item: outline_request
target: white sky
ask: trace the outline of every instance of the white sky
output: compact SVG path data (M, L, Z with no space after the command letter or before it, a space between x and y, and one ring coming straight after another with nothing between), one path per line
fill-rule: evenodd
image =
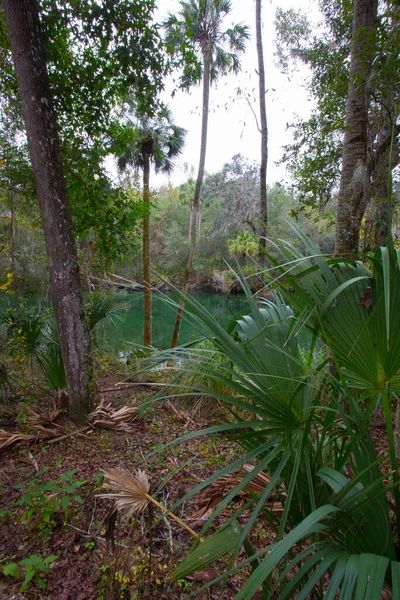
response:
M261 140L252 111L245 99L238 99L236 92L238 87L250 93L254 99L253 106L258 115L258 85L255 28L255 0L232 0L232 12L226 17L226 28L233 23L243 22L249 26L251 35L245 54L241 56L242 72L237 76L230 75L219 80L210 92L210 107L206 164L206 171L210 173L217 171L236 154L240 153L248 159L259 161ZM269 142L268 183L272 185L276 181L286 182L287 178L285 167L275 164L282 156L282 146L290 141L290 132L286 130L286 125L291 122L296 114L304 118L309 115L311 103L303 86L307 72L305 68L291 76L290 80L274 65L274 20L277 6L283 9L301 8L309 14L315 15L318 10L316 0L263 0L263 38L267 93L267 114L269 134ZM185 163L193 166L196 173L199 158L201 123L201 87L192 88L191 92L177 92L174 98L170 98L173 86L171 77L161 98L170 105L176 123L188 130L184 152L176 162L176 168L170 179L175 186L187 178L184 167ZM159 0L156 18L161 20L169 13L179 9L179 0ZM153 177L153 185L157 186L167 181L166 176Z
M242 70L238 76L230 75L219 79L216 85L211 88L206 163L206 173L216 172L236 154L240 153L247 159L259 161L261 140L254 116L246 100L237 96L237 87L250 94L254 111L258 116L258 84L255 30L255 0L232 0L232 10L225 20L226 29L234 23L243 23L249 26L251 37L247 44L246 52L241 57ZM274 63L275 13L278 6L285 10L290 8L301 9L316 23L319 17L317 0L263 0L263 39L267 94L268 146L268 184L272 186L275 182L290 183L285 166L276 164L282 157L282 147L291 141L291 134L287 127L296 117L307 118L312 106L304 85L309 72L304 66L291 75L290 79L280 71ZM196 176L199 160L201 125L201 86L193 87L189 93L177 91L172 99L171 93L175 86L171 75L160 98L171 108L175 123L187 130L186 143L181 157L175 161L176 168L169 178L165 175L152 175L152 186L157 187L170 180L173 185L178 185L187 179L187 166L193 167ZM161 22L170 12L179 11L179 0L159 0L155 20ZM116 176L116 170L111 158L105 162L109 170Z

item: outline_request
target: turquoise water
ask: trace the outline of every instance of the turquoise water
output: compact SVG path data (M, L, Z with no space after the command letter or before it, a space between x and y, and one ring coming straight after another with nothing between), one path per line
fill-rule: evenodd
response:
M122 313L122 320L114 321L114 323L102 323L99 327L97 337L99 342L106 345L116 353L123 353L132 347L130 343L143 344L143 294L138 292L132 293L121 293L116 297L128 305L127 310ZM221 325L226 326L233 318L238 316L246 310L246 301L244 296L238 295L228 297L222 294L197 293L192 295L218 320ZM161 295L155 293L152 297L152 308L153 324L152 328L153 346L164 349L170 346L176 314L176 309L168 305ZM200 335L193 326L184 319L182 323L180 338L180 343L185 343L197 339Z

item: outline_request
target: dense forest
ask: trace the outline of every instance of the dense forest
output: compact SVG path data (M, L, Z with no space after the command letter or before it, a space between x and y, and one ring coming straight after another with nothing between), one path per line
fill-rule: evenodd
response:
M289 177L278 182L271 178L270 124L275 120L266 57L265 2L255 0L247 5L246 22L236 21L232 0L177 0L170 5L160 0L0 0L0 460L0 598L100 600L197 597L231 599L400 599L398 519L400 514L400 226L398 220L400 185L400 9L396 0L314 0L300 9L275 7L274 62L288 81L300 68L311 107L306 117L292 116L278 162ZM251 116L259 150L259 160L247 157L245 145L224 164L213 165L207 158L211 143L223 149L226 137L213 135L211 112L229 111L238 98ZM185 164L184 178L176 176L189 134L174 98L199 93L197 164ZM129 351L116 353L103 333L128 317L133 298L140 298L140 344L128 342ZM237 83L234 96L225 106L215 103L226 81L239 81L250 47L256 56L247 85ZM165 319L157 301L174 313L167 346L157 347L154 333ZM224 314L203 299L207 292L229 307ZM234 310L228 303L233 296L241 298ZM181 340L190 327L190 342Z

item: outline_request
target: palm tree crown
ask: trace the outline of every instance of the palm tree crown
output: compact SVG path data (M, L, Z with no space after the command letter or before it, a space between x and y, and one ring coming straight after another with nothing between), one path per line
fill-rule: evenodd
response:
M203 68L202 64L207 60L210 64L210 79L213 83L220 75L224 75L231 71L237 74L240 70L240 62L237 55L245 50L245 41L250 37L248 27L243 24L237 24L228 29L222 30L223 19L231 10L231 0L181 0L181 9L177 16L171 14L165 23L167 48L173 53L178 50L182 52L185 44L189 46L197 57L201 57L202 61L193 63L196 57L187 50L184 52L188 61L192 60L192 64L185 65L182 81L182 86L187 87L201 80Z
M178 126L173 123L171 111L164 105L153 119L143 116L137 119L128 118L127 125L131 130L133 139L127 145L123 153L118 160L118 168L123 172L128 166L132 166L135 170L140 171L144 169L146 158L149 158L156 172L171 173L175 167L172 159L180 155L183 149L185 140L186 132L184 128Z

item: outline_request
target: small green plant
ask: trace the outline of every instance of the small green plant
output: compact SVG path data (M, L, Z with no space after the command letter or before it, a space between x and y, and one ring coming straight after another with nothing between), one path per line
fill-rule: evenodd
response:
M24 570L24 579L21 585L20 591L23 592L27 589L32 579L43 590L45 590L47 586L47 577L51 564L57 559L57 555L50 555L45 558L43 558L35 554L31 554L28 558L23 559L18 563L9 563L3 567L3 574L11 576L19 579L21 577L20 570L21 566Z
M11 521L12 521L14 517L14 513L12 510L8 509L2 509L4 510L0 510L0 523L4 523L6 526L9 531Z
M103 487L102 486L104 482L104 474L102 471L95 473L94 483L96 488L101 487Z
M131 580L130 577L123 575L125 574L118 570L115 574L115 580L120 587L119 594L119 598L123 599L128 588L128 584L129 584Z
M190 592L194 584L194 582L186 579L178 579L176 582L177 586L182 589L182 590L185 594Z
M93 550L95 546L95 542L92 540L93 541L89 541L85 543L85 547L86 549L91 551Z
M98 586L98 594L97 596L98 600L104 600L105 598L105 594L109 585L110 581L110 576L109 569L110 571L110 566L106 564L102 564L100 568L100 578Z
M56 480L50 480L41 482L41 477L49 468L43 468L38 471L35 477L31 478L28 482L17 484L15 488L24 490L24 493L15 505L26 507L21 521L25 524L31 523L32 519L36 521L39 529L40 534L46 536L53 530L56 525L56 514L62 512L64 515L64 523L67 518L67 509L72 501L82 503L82 498L77 493L78 488L84 483L84 480L73 480L77 469L73 469L62 475Z

